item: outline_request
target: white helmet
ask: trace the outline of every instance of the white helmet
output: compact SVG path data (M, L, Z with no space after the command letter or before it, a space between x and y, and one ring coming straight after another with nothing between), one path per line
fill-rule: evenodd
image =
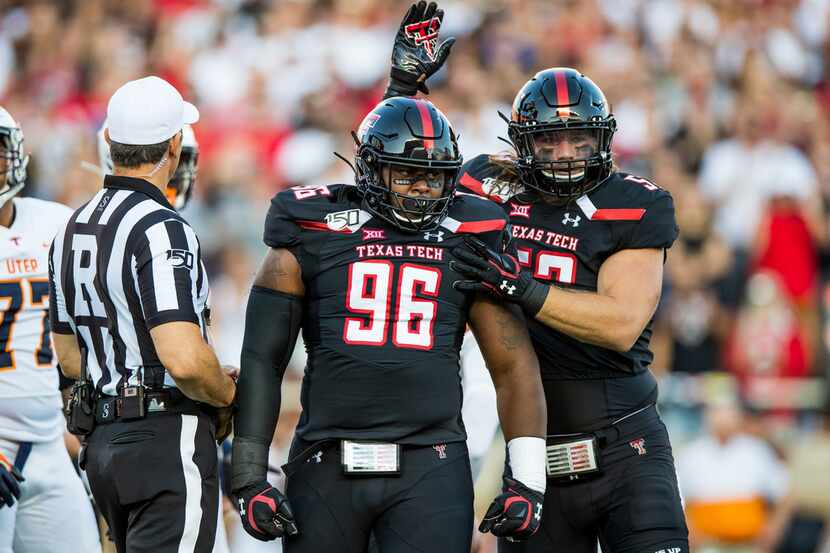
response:
M0 175L0 207L4 204L21 190L25 184L29 156L25 154L23 133L19 125L5 108L0 107L0 148L6 163L5 171Z
M167 187L167 197L173 207L177 210L183 209L189 201L196 179L199 148L191 125L185 124L182 129L182 150L177 168ZM106 125L106 120L97 134L98 153L100 168L104 174L113 174L113 165L109 145L104 136Z
M191 125L185 124L182 129L182 148L178 166L168 185L168 198L173 197L171 203L175 209L180 210L184 208L190 200L197 176L199 148Z

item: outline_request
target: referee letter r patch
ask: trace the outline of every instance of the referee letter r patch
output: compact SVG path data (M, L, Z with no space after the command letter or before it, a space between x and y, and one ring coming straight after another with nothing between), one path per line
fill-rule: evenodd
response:
M190 251L179 249L168 249L166 259L171 266L175 268L184 268L191 270L194 265L194 256Z

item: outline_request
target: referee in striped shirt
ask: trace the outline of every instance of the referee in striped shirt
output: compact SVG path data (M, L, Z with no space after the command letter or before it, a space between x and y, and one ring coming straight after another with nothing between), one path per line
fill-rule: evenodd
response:
M107 108L108 136L115 174L105 177L103 189L72 215L64 231L57 233L50 254L50 317L55 347L64 375L78 380L83 363L95 387L95 428L89 436L82 458L96 501L107 521L118 552L210 553L215 539L219 491L215 442L217 422L225 421L235 393L234 375L222 368L207 340L206 303L209 289L197 237L183 218L174 210L164 193L180 159L183 125L197 122L199 112L170 84L155 76L126 83L113 94Z

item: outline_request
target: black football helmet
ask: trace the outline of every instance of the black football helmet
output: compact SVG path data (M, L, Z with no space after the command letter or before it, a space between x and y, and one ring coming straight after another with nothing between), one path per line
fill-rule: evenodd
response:
M540 193L562 199L576 198L593 189L609 176L612 170L611 142L616 128L616 122L604 93L595 83L575 69L560 67L541 71L523 86L514 99L508 130L509 137L518 154L516 166L524 184ZM537 138L544 134L563 130L584 131L596 138L597 148L591 155L583 158L552 161L539 159L534 146Z
M430 230L438 226L446 215L454 196L462 160L455 134L448 119L429 101L404 97L394 97L382 101L364 118L356 134L356 184L363 197L364 208L378 217L403 230L412 232ZM385 180L388 166L444 172L442 195L437 198L413 197L394 192Z

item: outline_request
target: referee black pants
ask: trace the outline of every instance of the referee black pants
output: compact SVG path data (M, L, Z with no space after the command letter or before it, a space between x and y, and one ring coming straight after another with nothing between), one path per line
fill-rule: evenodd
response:
M89 437L82 459L94 498L109 526L110 535L119 553L210 553L214 544L218 512L218 481L216 448L214 438L214 424L209 416L202 414L153 414L144 419L98 425Z

